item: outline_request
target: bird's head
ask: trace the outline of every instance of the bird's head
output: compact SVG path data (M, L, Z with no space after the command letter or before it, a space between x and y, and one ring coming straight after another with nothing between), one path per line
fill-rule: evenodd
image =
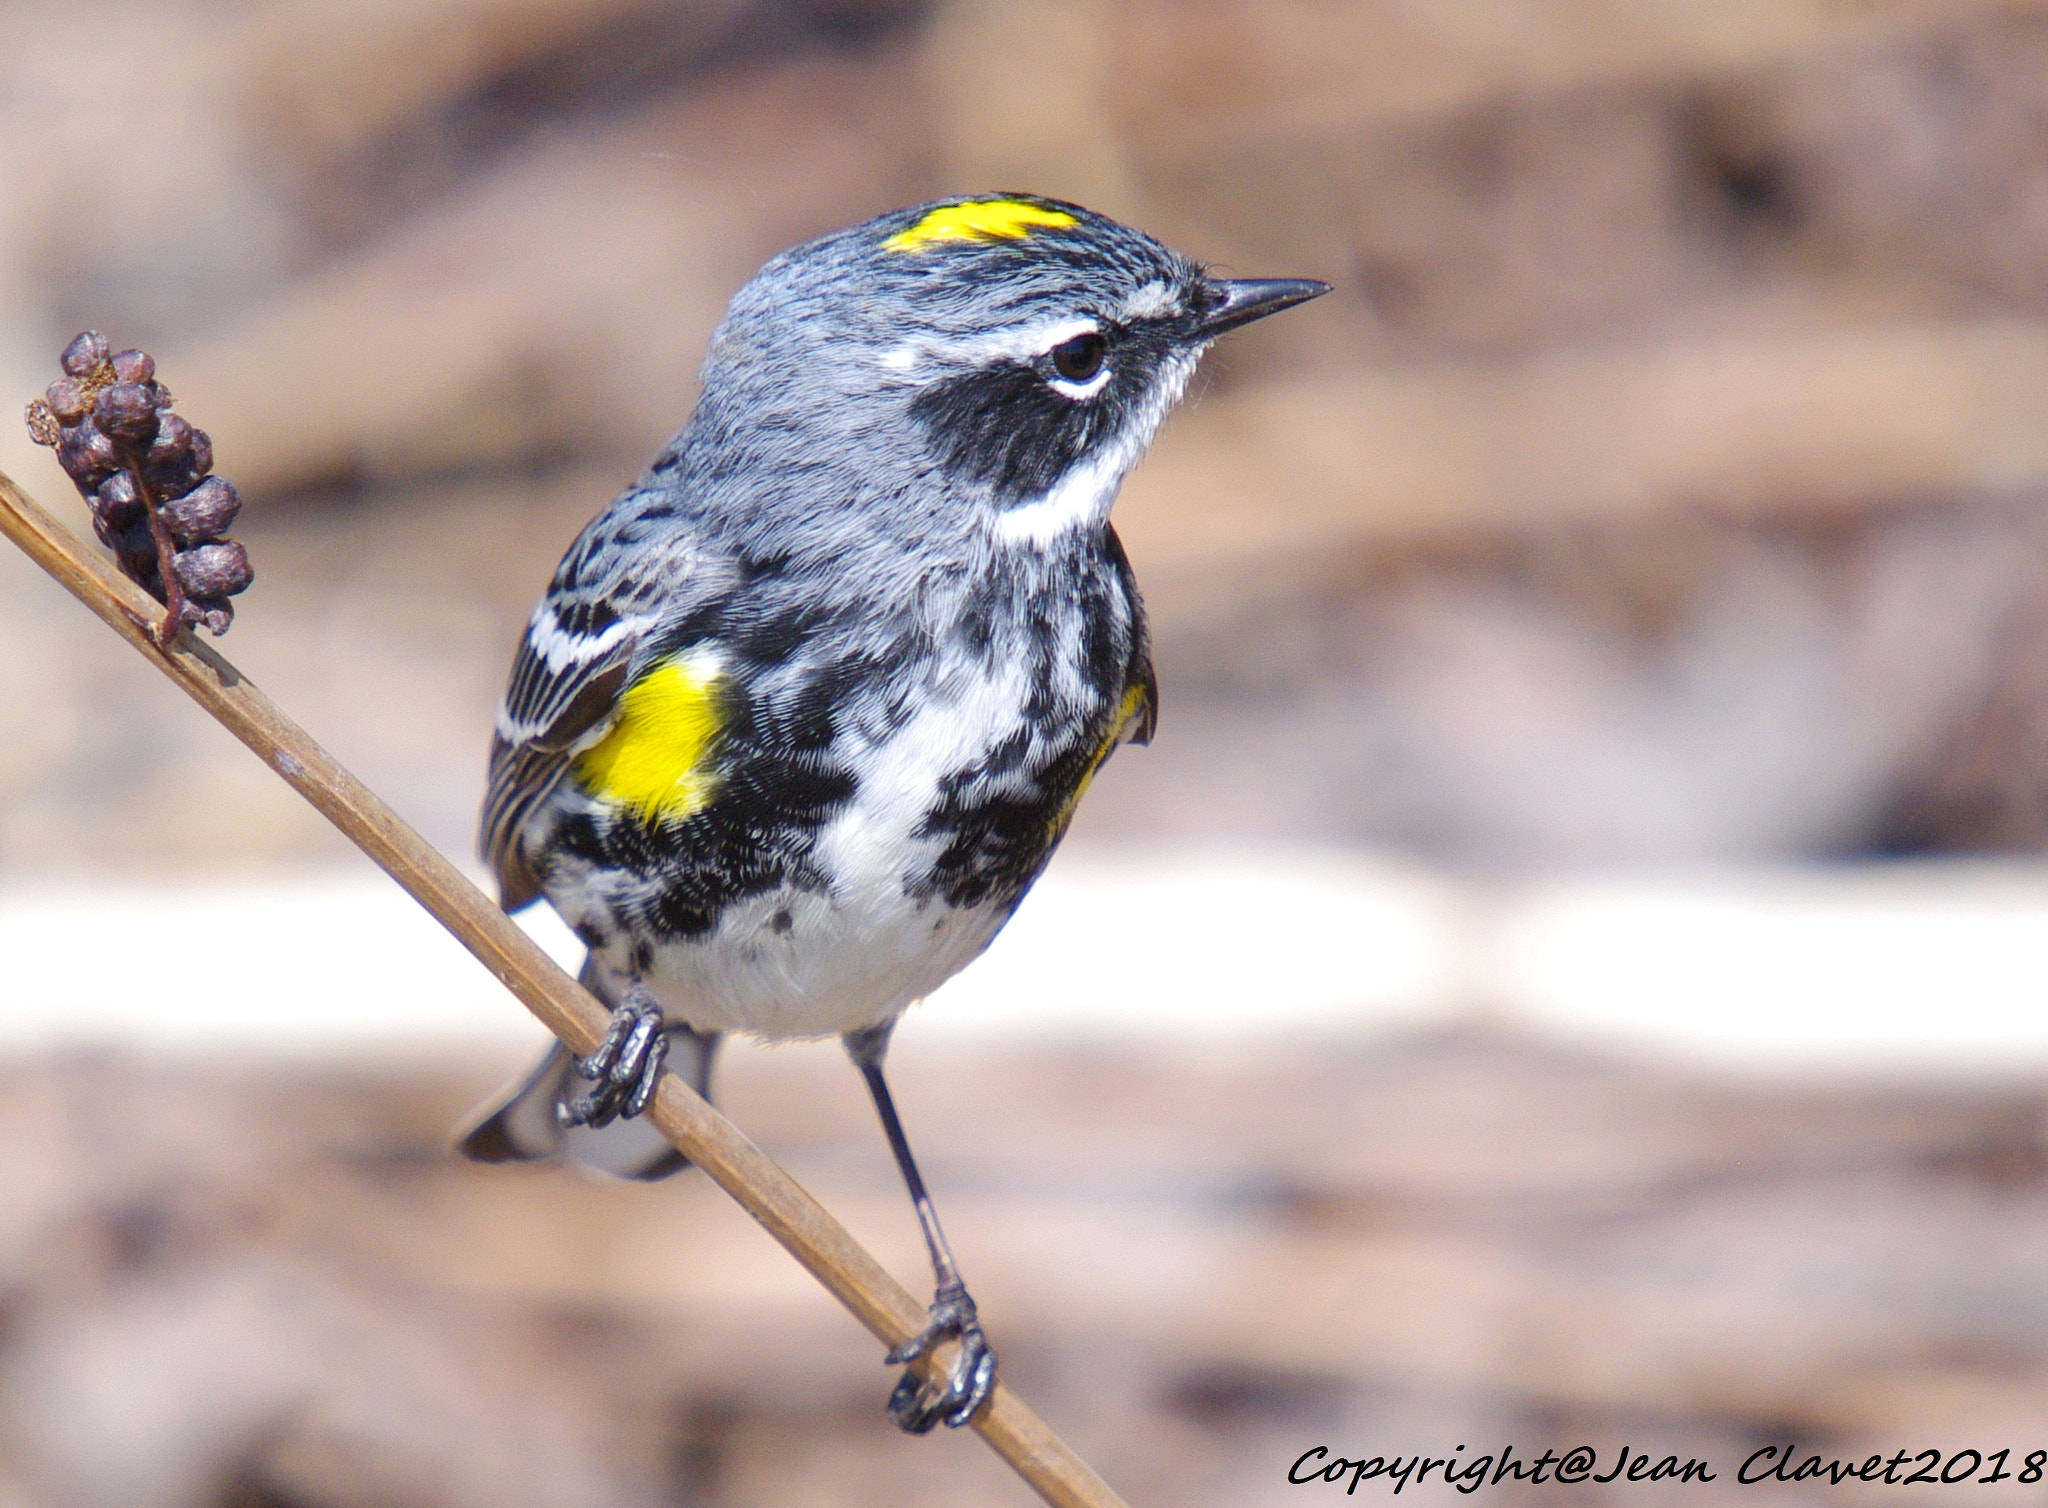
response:
M724 423L810 431L813 442L857 447L880 475L929 477L1009 537L1042 539L1104 518L1119 483L1148 445L1212 340L1229 330L1329 291L1320 281L1223 279L1134 229L1075 205L1033 196L1006 194L950 199L900 210L781 253L736 297L705 368L706 395L728 390L736 399Z

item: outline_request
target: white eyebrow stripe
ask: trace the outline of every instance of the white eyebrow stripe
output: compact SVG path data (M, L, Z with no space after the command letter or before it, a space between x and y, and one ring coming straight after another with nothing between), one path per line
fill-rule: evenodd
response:
M1036 346L1030 354L1043 355L1057 346L1082 335L1101 332L1101 322L1092 317L1078 317L1057 324L1042 333Z
M1103 322L1093 315L1077 315L999 330L957 342L915 341L889 348L873 358L878 366L894 373L910 373L931 359L943 365L987 365L1001 361L1031 361L1078 336L1103 332Z
M998 331L944 348L944 355L977 364L987 364L995 361L1034 359L1045 354L1058 345L1077 336L1102 331L1101 321L1092 316L1073 316L1055 321L1045 321Z

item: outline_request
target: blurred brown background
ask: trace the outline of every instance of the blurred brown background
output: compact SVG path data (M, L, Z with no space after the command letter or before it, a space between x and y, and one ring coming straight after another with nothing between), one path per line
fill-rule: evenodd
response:
M1355 845L1478 878L2039 849L2048 816L2048 5L2031 0L670 0L111 0L80 7L0 4L0 395L31 396L79 327L145 346L250 503L241 528L259 570L227 652L447 852L467 855L492 707L520 625L561 548L686 415L704 342L731 292L775 249L899 204L950 192L1012 187L1083 200L1237 274L1322 276L1337 294L1220 348L1116 513L1155 615L1162 738L1105 770L1072 841L1100 856L1202 845ZM1296 1454L1622 1444L1725 1466L1787 1434L1831 1452L2048 1445L2048 1219L2040 1074L1783 1082L1600 1055L1481 1018L1416 1033L1218 1047L901 1044L902 1098L1011 1377L1140 1506L1312 1501L1282 1479ZM0 1507L1020 1503L1028 1497L973 1440L894 1438L874 1347L701 1180L642 1190L462 1167L441 1155L444 1127L510 1060L419 1051L403 1064L15 1054L0 1072ZM0 559L0 886L276 882L355 862L313 813L18 558ZM735 1054L727 1104L910 1278L915 1236L852 1076L826 1047ZM0 468L83 519L54 462L0 423Z

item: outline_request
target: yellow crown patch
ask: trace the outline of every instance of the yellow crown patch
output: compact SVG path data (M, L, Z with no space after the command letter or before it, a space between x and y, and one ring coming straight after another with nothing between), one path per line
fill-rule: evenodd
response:
M1070 213L1021 200L997 199L947 205L931 210L914 225L884 240L883 249L909 253L940 242L984 240L1019 239L1029 235L1034 228L1059 228L1078 224L1077 217Z
M621 696L616 717L606 736L576 759L576 776L589 793L628 809L644 820L679 821L702 809L711 800L717 781L706 760L723 722L718 697L720 677L715 664L703 664L700 657L686 655L661 663L640 678Z

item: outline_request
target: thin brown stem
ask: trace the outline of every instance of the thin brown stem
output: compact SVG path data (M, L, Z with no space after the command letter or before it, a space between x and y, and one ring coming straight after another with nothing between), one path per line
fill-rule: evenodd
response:
M157 605L0 474L0 534L4 534L240 739L421 903L572 1051L586 1055L602 1040L610 1015L465 877L210 647L176 631L161 645L148 627ZM676 1148L707 1173L889 1348L898 1347L923 1330L925 1310L812 1196L699 1095L671 1073L664 1076L646 1116ZM1125 1508L1121 1498L1001 1382L970 1426L1055 1508ZM942 1379L954 1358L950 1344L917 1360L923 1375Z
M183 625L187 599L175 568L176 546L160 513L161 500L147 473L144 455L129 445L116 441L116 446L135 485L157 554L160 578L164 591L165 612L155 632L155 641L160 648L169 645Z

